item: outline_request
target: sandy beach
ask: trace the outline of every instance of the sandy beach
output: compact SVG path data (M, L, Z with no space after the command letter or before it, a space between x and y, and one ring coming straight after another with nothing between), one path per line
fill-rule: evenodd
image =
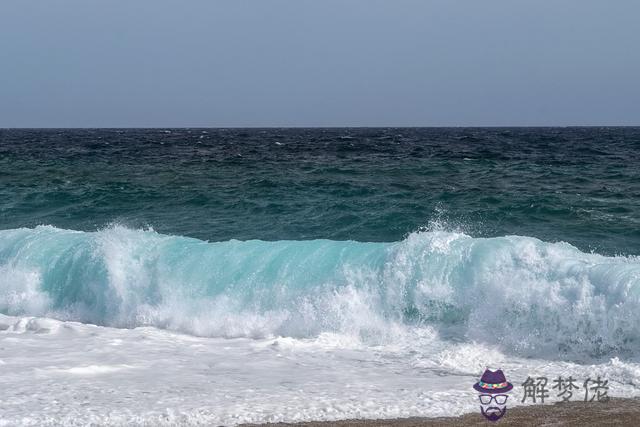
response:
M588 403L580 402L558 403L551 405L542 405L511 408L503 418L494 424L483 418L479 413L469 414L460 417L442 418L415 418L380 420L349 420L325 422L283 423L274 423L259 425L246 425L246 427L255 427L259 426L280 427L290 426L303 427L322 427L330 426L351 427L370 426L381 427L385 426L402 427L433 426L484 426L489 425L512 426L601 426L605 425L628 426L637 426L640 415L640 399L612 399L608 402L596 402Z

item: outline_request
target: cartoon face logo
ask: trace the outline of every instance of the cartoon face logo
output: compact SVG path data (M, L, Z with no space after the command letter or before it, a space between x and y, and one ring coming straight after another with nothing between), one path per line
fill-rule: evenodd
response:
M509 396L506 393L510 391L513 387L512 383L507 382L506 378L502 370L493 371L486 369L481 378L473 387L479 394L479 399L481 412L484 417L491 421L496 421L504 416L507 409L506 405Z

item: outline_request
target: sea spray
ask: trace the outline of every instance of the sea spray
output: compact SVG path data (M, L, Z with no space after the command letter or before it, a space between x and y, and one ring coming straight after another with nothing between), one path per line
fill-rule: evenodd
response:
M400 242L380 243L321 240L299 241L241 241L211 242L115 226L95 232L83 232L40 226L33 229L0 230L0 312L16 316L43 316L115 327L153 326L200 336L225 337L316 337L324 333L345 334L372 345L393 342L400 332L422 327L434 328L441 336L458 341L484 343L523 356L598 358L609 355L637 354L640 348L640 259L633 257L610 257L584 253L567 243L548 243L529 237L474 238L464 234L439 231L413 233Z

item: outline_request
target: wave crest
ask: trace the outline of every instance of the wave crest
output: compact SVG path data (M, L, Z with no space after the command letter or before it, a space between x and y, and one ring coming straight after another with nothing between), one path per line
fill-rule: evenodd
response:
M96 232L82 232L43 226L32 229L0 230L0 311L9 315L45 316L115 327L152 326L204 336L243 337L285 336L314 337L329 331L356 336L366 343L385 343L413 328L425 326L435 329L445 338L486 343L521 355L575 355L604 356L613 352L636 354L640 349L640 261L635 257L610 257L584 253L567 243L548 243L529 237L473 238L464 234L440 231L413 233L399 243L371 243L322 240L306 241L243 241L209 242L116 226Z

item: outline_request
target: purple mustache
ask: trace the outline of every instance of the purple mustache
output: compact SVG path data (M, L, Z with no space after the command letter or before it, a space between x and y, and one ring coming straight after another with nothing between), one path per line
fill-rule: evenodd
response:
M504 416L506 412L507 408L501 409L498 407L493 406L486 409L486 411L481 405L481 412L484 417L491 421L496 421Z

